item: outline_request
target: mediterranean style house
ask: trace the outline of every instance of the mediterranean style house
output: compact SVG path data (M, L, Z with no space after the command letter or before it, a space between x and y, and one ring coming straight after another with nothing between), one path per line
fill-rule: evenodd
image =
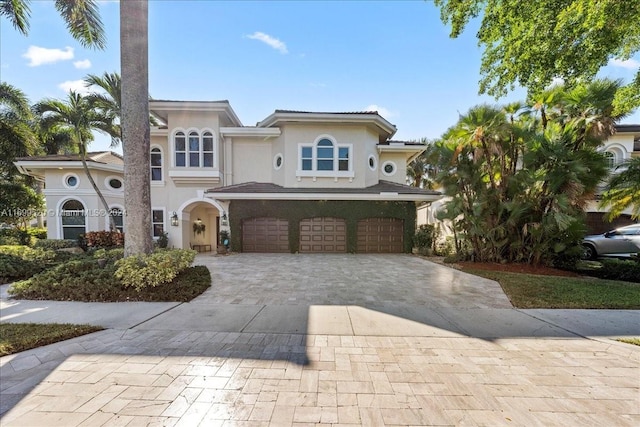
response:
M616 173L616 168L623 162L633 157L640 157L640 124L622 124L616 126L616 133L606 141L604 143L601 149L608 158L611 173ZM612 222L604 221L604 215L606 211L598 207L599 197L605 186L601 186L596 194L595 199L589 202L585 210L587 214L587 227L590 234L599 234L618 227L635 223L630 217L631 209L627 209L623 214Z
M391 140L397 129L376 112L353 112L337 113L278 110L254 126L243 126L228 101L207 102L151 100L149 109L163 124L151 129L150 163L152 218L152 235L157 238L166 232L170 247L215 251L221 230L229 232L231 249L244 252L410 252L416 225L416 205L439 200L441 193L405 186L407 163L424 151L421 144ZM48 238L72 239L85 232L109 229L108 217L87 179L77 154L19 158L15 163L21 172L44 182L48 214L47 222ZM117 227L123 231L137 225L128 223L123 201L123 158L114 152L97 152L88 154L89 169L116 218Z

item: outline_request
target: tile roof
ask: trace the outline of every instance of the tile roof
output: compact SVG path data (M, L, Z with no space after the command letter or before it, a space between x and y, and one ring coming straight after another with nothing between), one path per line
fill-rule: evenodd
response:
M120 154L110 151L100 151L98 152L91 152L87 153L87 161L92 162L106 164L124 165L123 158ZM26 157L20 157L15 160L19 161L81 161L80 154L58 154L56 155L30 156Z
M391 140L387 140L387 141L377 144L380 145L401 144L403 144L407 146L425 146L425 144L421 142L417 141L409 141Z
M293 110L279 109L275 109L275 113L298 114L323 114L342 115L349 114L368 115L372 114L379 115L378 111L365 111L343 112L328 112L306 111Z
M313 194L317 193L328 194L372 194L389 193L408 194L431 195L440 195L441 193L437 191L413 187L388 181L381 180L378 184L364 188L300 188L284 187L271 183L265 183L251 182L210 189L205 193L214 194L245 193L254 193L258 194L265 193Z

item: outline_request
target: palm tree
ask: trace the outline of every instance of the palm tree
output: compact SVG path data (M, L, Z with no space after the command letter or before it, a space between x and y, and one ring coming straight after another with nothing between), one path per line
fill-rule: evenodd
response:
M98 10L97 1L93 0L55 0L55 6L65 22L71 35L85 47L95 47L100 49L104 48L106 43L103 27ZM14 27L22 34L27 35L29 29L30 7L29 9L30 0L0 0L0 15L8 19Z
M151 234L150 169L150 142L148 74L148 0L141 1L124 1L120 3L121 72L122 78L121 118L123 150L125 160L124 181L124 200L127 211L126 222L136 226L127 228L127 238L125 242L125 256L152 252L153 246Z
M85 78L85 82L89 87L96 86L102 89L105 93L99 93L93 92L87 95L88 100L106 116L111 117L114 122L120 122L121 118L122 102L121 98L122 88L121 76L117 72L110 73L106 72L101 76L90 74ZM118 123L119 137L112 140L112 146L119 144L121 141L121 130Z
M627 160L616 167L616 169L624 169L620 172L612 175L608 183L606 191L604 192L599 207L611 209L606 218L610 221L616 218L627 208L631 208L631 217L636 220L640 219L640 157L636 157Z
M51 124L55 123L62 129L66 129L70 134L72 139L77 146L85 173L89 181L101 202L105 211L110 212L109 206L94 180L87 165L87 145L93 138L91 131L96 130L111 136L113 139L119 137L119 128L113 124L111 117L101 115L97 109L86 98L71 90L67 102L58 100L48 99L37 104L34 108L36 112ZM109 214L111 230L115 230L116 226L113 217Z
M36 145L34 135L31 129L30 122L32 117L27 98L22 91L5 82L0 82L0 154L0 178L9 180L18 173L13 163L16 157L25 156L33 154Z

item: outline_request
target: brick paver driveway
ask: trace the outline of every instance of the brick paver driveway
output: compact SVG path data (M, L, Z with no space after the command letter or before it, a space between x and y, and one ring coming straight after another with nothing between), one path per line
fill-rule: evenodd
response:
M342 255L241 255L220 257L200 256L198 260L212 269L213 288L190 303L177 306L128 330L112 329L1 359L2 425L168 425L283 426L298 425L639 425L640 350L604 337L586 338L560 323L546 320L544 311L514 310L497 284L408 256ZM623 315L627 325L638 321L637 312L561 312L554 319L607 317L614 320Z

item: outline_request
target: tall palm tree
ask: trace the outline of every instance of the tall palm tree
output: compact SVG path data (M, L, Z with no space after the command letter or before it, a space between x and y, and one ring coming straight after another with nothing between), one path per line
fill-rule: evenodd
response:
M0 178L8 180L17 174L17 170L13 163L16 157L29 155L34 153L35 148L35 137L31 129L30 122L32 118L28 100L22 91L5 82L0 82L0 154Z
M106 41L103 26L100 17L96 0L55 0L55 6L58 11L65 22L71 35L85 47L95 47L101 49L105 47ZM29 8L30 0L0 0L0 15L9 20L14 27L22 34L27 35L29 30L30 6Z
M600 206L604 208L609 208L610 210L606 217L610 221L621 215L625 209L631 208L631 217L636 220L640 219L640 157L636 157L627 160L616 167L623 170L611 176L606 189L602 196Z
M123 152L125 161L124 178L124 200L127 211L126 222L135 226L127 227L127 238L125 242L125 256L152 252L153 246L151 234L150 168L150 142L148 72L148 0L140 1L124 1L120 3L121 72L122 80L121 117Z
M47 99L37 104L34 109L43 119L56 124L62 129L67 129L78 149L86 176L101 202L105 211L110 212L109 206L94 180L87 165L87 145L93 138L91 131L97 130L108 135L113 139L119 137L119 128L113 124L111 117L101 115L97 109L86 98L71 90L66 101ZM111 230L115 230L116 226L113 217L109 214Z

